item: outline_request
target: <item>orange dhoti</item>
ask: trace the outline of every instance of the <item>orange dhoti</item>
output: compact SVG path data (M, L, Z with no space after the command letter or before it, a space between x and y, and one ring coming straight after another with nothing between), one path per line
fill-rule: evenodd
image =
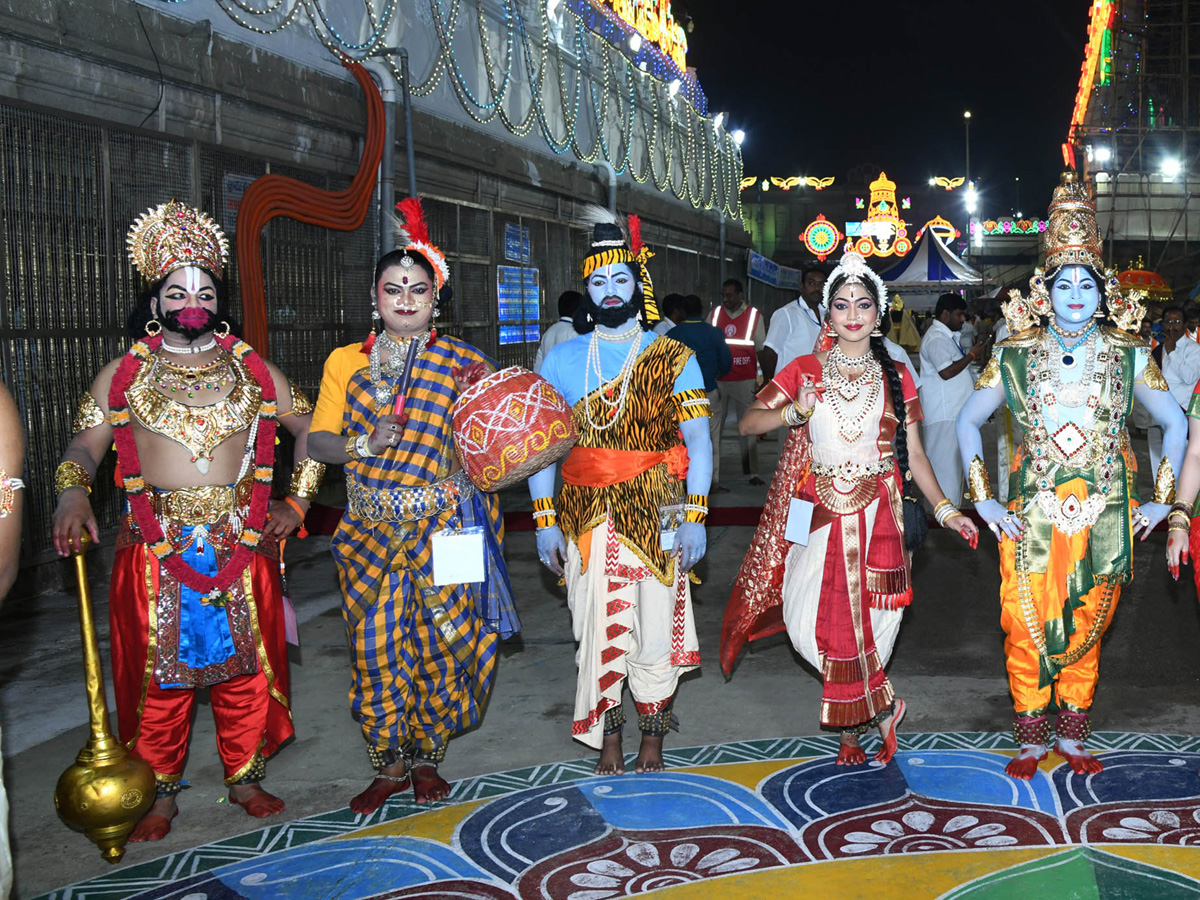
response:
M1049 541L1045 571L1019 572L1017 563L1018 543L1006 539L1000 543L1001 601L1001 623L1005 633L1006 666L1016 714L1040 716L1053 704L1070 712L1085 712L1091 707L1098 678L1101 639L1111 621L1122 588L1115 578L1102 580L1072 602L1067 585L1089 553L1090 526L1069 535L1044 525L1041 536L1035 535L1031 527L1022 541ZM1087 484L1081 479L1074 479L1056 487L1060 502L1073 495L1081 501L1088 497ZM1045 658L1031 633L1044 637ZM1022 604L1023 587L1027 597L1027 610Z

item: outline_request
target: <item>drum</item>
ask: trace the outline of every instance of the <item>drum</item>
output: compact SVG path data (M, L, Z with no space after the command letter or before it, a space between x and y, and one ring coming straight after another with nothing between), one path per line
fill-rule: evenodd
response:
M461 463L471 481L480 489L491 492L515 484L557 461L573 447L578 438L572 419L571 408L559 392L544 378L524 368L513 366L494 373L473 385L461 394L452 411L453 440Z

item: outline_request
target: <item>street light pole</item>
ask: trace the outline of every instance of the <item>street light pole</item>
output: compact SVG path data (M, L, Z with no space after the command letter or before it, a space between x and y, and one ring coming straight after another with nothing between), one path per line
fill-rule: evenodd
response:
M967 238L967 249L966 256L969 261L972 240L970 199L972 192L970 169L970 125L972 114L968 109L963 115L965 130L965 188L967 192L968 201L965 233Z

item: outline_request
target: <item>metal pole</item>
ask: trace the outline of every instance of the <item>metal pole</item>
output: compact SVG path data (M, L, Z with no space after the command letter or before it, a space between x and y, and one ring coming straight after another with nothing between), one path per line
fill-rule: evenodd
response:
M726 225L724 213L718 209L719 227L718 235L719 251L719 274L722 285L726 278Z
M412 121L412 111L410 89L410 80L409 57L406 49L401 48L399 52L401 63L401 80L402 98L404 107L406 147L406 162L407 166L409 197L417 197L417 184L415 172L414 135Z
M965 188L967 192L967 196L971 196L970 157L970 143L969 130L972 113L968 110L964 112L965 138ZM965 256L969 264L972 243L971 224L972 211L967 210L965 233L967 238L967 244Z
M379 176L378 248L380 258L395 248L395 244L391 216L394 200L396 122L396 84L391 69L383 63L370 60L364 64L380 84L385 113L384 151L381 158Z

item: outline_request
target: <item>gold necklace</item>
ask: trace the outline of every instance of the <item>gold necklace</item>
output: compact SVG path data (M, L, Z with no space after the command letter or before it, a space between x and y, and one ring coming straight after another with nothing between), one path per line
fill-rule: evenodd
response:
M856 443L862 436L869 416L874 412L882 387L882 369L873 356L864 362L862 374L852 381L841 372L838 363L839 357L854 360L840 353L835 354L836 347L830 350L823 368L823 380L832 390L826 394L837 423L838 434L846 443Z
M165 358L160 358L154 368L155 381L160 391L166 395L175 394L186 394L187 399L194 399L198 393L209 391L219 392L233 382L234 378L229 366L227 355L223 355L207 364L192 366L176 363Z

